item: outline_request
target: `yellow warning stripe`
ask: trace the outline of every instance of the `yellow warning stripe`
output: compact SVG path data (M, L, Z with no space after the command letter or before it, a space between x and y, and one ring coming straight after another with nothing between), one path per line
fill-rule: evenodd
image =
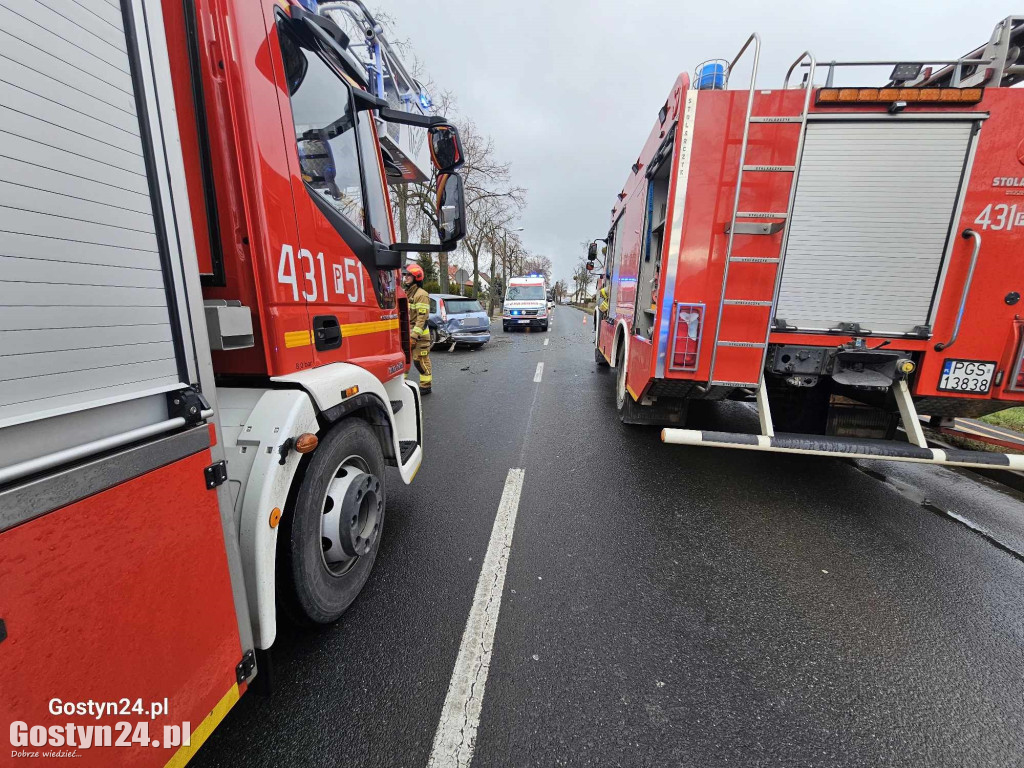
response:
M313 335L311 331L307 330L301 331L289 331L284 334L285 348L291 348L307 346L313 344Z
M205 742L216 727L225 717L240 697L239 688L236 682L216 705L213 709L192 733L189 745L180 747L166 764L164 768L183 768Z
M342 325L342 338L349 336L362 335L387 331L398 329L401 322L397 319L391 319L389 320L375 321Z
M394 330L399 328L401 322L397 319L348 324L340 326L342 338ZM284 334L285 348L291 348L309 346L314 343L313 332L306 330L301 331L289 331Z
M639 397L637 395L632 389L631 387L627 385L626 389L635 401L639 401Z

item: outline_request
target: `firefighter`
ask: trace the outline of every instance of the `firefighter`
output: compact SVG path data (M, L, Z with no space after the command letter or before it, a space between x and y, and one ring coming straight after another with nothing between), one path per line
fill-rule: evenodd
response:
M606 315L609 310L609 294L607 284L606 284L601 287L598 295L599 297L599 311L602 315Z
M432 368L429 356L430 342L429 330L427 322L429 313L429 296L423 288L424 272L420 265L414 263L406 266L403 272L403 283L409 302L410 332L410 341L412 361L420 375L419 386L421 395L430 394L432 386Z

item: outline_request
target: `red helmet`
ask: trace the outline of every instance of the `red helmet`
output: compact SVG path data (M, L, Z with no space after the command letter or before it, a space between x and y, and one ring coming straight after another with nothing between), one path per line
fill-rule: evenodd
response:
M424 271L420 265L413 263L406 266L403 271L407 274L411 275L416 282L423 282L424 278Z

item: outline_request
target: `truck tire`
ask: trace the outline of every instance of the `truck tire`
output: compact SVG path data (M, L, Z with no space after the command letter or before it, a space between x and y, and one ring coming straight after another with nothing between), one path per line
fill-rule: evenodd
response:
M595 362L601 367L608 367L608 363L604 356L600 351L599 347L595 346L594 349L594 354Z
M620 344L616 357L616 407L623 423L632 424L639 423L642 418L641 406L635 401L626 389L626 377L627 371L624 350L626 344Z
M381 447L371 427L360 418L348 418L332 427L321 440L307 465L290 511L284 517L278 541L278 586L284 609L293 620L302 625L327 624L338 619L353 602L367 581L378 551L386 506L385 461Z

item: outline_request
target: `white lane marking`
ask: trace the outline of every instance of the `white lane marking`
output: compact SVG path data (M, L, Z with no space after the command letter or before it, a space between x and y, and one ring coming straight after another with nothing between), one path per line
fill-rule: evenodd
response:
M535 382L541 382L543 373L544 363L539 361L533 380Z
M468 768L471 764L484 696L509 555L524 477L524 469L511 468L507 477L457 658L428 763L428 768Z
M548 346L549 341L550 340L546 338L544 341L544 346Z

